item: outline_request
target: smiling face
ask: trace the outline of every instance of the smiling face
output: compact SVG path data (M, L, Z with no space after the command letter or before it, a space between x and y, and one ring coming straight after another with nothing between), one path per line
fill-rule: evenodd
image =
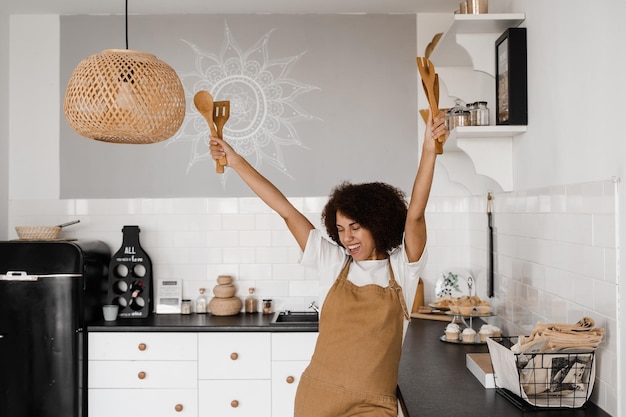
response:
M337 211L336 218L336 224L339 237L342 244L349 252L355 261L386 259L386 254L381 254L377 252L374 239L371 233L368 229L364 228L358 223L344 215L339 211Z

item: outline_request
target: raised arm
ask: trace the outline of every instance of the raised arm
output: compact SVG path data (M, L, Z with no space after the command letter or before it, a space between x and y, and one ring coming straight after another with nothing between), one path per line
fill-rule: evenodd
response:
M421 156L417 174L414 183L411 194L405 227L405 248L409 262L416 262L422 256L426 243L427 234L426 230L425 211L431 188L433 177L436 158L435 142L438 137L445 135L446 139L449 134L444 122L446 118L441 111L433 121L429 116Z
M234 169L244 181L266 204L280 215L285 221L287 226L302 250L305 248L309 233L314 227L310 221L290 203L284 195L268 180L264 177L242 157L234 151L232 147L226 142L218 138L211 137L210 144L210 151L214 161L226 156L228 162L228 166Z

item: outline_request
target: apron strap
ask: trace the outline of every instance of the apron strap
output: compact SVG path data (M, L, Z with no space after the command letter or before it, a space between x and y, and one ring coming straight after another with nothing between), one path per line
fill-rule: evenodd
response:
M392 267L391 268L390 258L388 258L388 265L390 276L390 287L395 290L400 302L402 308L404 313L404 316L410 323L411 319L403 294L401 286L399 286L395 280L395 278Z

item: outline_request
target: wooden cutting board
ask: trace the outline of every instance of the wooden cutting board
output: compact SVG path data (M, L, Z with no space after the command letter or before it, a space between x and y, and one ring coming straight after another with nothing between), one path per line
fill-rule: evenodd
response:
M411 318L416 318L430 320L435 320L440 321L451 322L452 318L449 316L445 314L427 313L419 313L415 312L410 314Z

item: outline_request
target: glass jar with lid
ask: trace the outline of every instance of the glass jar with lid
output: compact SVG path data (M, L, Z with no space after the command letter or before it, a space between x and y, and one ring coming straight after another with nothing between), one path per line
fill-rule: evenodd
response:
M455 106L449 110L447 119L448 121L448 129L451 130L458 126L470 126L470 113L468 110L466 105L459 99L455 99Z
M199 294L197 298L195 303L196 311L197 314L206 314L207 312L207 305L208 303L207 298L205 295L205 288L199 288Z
M477 103L477 125L480 126L487 126L490 124L489 119L489 110L487 106L487 102L485 101L480 101L478 102Z
M257 313L258 311L258 300L254 294L255 290L253 287L250 287L248 291L249 291L249 294L245 300L245 312L248 313Z

